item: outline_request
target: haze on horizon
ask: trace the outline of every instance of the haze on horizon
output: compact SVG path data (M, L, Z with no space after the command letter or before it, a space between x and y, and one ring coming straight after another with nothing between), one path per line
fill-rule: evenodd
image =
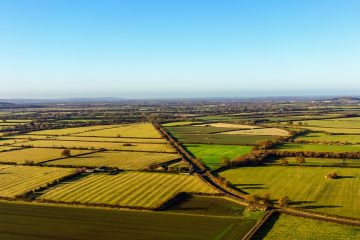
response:
M232 0L217 1L209 0L176 0L172 1L120 0L89 1L81 0L31 0L27 1L13 0L0 0L0 98L38 98L93 97L154 98L175 97L228 97L310 95L357 95L360 91L360 0L297 0L293 1L277 0L236 1Z

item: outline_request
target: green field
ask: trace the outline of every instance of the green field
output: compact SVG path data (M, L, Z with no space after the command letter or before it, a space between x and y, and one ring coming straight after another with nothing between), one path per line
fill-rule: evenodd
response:
M203 144L218 144L241 145L255 145L257 141L267 140L270 139L275 139L271 136L267 136L245 135L236 135L214 134L174 134L174 135L180 142L188 144L194 143Z
M0 153L0 162L3 162L7 163L11 162L13 163L22 164L28 162L38 163L41 162L54 159L63 158L62 154L63 150L64 149L57 149L37 148L27 148L23 149L4 152ZM71 150L71 155L77 155L91 152L87 150Z
M305 163L301 164L303 165L310 166L360 166L360 159L346 159L326 158L305 158ZM296 158L292 157L287 157L289 158L271 159L266 163L269 164L274 164L272 163L278 164L282 164L282 160L285 159L288 161L289 165L298 165L297 161L296 163Z
M139 170L144 169L148 167L152 164L157 164L181 158L178 154L160 153L135 152L119 151L106 151L104 152L99 152L85 155L77 157L73 157L54 161L49 162L46 164L53 165L63 165L80 166L99 167L103 166L112 167L116 167L120 169L131 170Z
M360 128L339 128L321 127L314 127L309 126L305 127L301 127L312 131L316 131L332 133L343 134L355 134L360 135Z
M286 239L290 240L305 239L329 240L327 239L351 240L355 240L360 239L360 227L350 226L323 221L309 219L282 214L280 216L277 214L270 217L270 218L254 237L255 240L273 240Z
M186 198L178 202L166 210L167 211L182 213L184 212L194 214L206 215L225 216L243 216L245 209L245 207L225 199L221 197L195 196L187 196Z
M304 126L304 123L306 128L308 126L315 127L336 128L341 129L341 128L350 129L360 128L360 118L340 118L336 119L318 120L301 121ZM297 125L298 125L299 122L295 122L292 124Z
M324 133L316 132L312 132L314 133L309 133L303 136L298 137L294 140L297 141L315 142L330 143L345 143L356 144L360 144L360 135L333 135Z
M189 125L194 124L200 123L202 122L186 121L182 121L180 122L171 122L162 124L162 126L166 127L181 126Z
M23 145L41 148L41 147L52 148L72 148L95 149L99 149L103 148L109 150L122 150L143 151L169 152L171 153L175 151L171 146L165 143L163 144L151 143L147 144L139 143L134 143L129 146L124 145L124 143L104 142L96 142L76 141L72 141L50 140L35 140L22 143L17 143L12 146L23 146Z
M118 239L135 240L169 240L167 239L178 240L188 239L191 240L236 240L245 234L254 223L254 219L224 218L214 217L164 213L133 211L125 211L89 208L79 208L63 206L57 206L38 204L27 204L0 202L0 239L13 240L36 240L40 239L49 240L90 240Z
M278 150L298 152L302 151L323 152L356 152L360 151L360 145L335 145L315 144L304 144L296 143L292 144L288 143L290 144L285 144L281 145L276 148Z
M307 209L346 216L353 217L360 217L360 201L357 200L360 198L360 169L356 168L317 167L272 166L266 167L244 167L228 170L219 174L227 179L238 188L246 192L258 194L271 193L273 199L277 199L283 196L287 196L293 201L294 206L303 207ZM326 179L325 176L330 172L335 172L340 176L339 179Z
M221 166L221 162L224 157L231 159L235 158L235 157L244 155L248 153L252 150L251 146L226 145L217 145L197 144L185 144L184 147L196 157L201 159L210 169L215 169Z
M32 190L40 187L45 186L49 183L66 176L74 173L75 169L61 168L39 167L20 166L10 165L0 165L0 196L5 197L14 197L25 193Z
M190 176L175 174L159 173L137 172L126 172L115 175L107 175L101 174L88 176L76 181L58 187L43 194L40 198L58 201L70 202L93 203L99 203L129 207L157 208L180 192L195 192L215 194L215 190L202 181L196 176Z

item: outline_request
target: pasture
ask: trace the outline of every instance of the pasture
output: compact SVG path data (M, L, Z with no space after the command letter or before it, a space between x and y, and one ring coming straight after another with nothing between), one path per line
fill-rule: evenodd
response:
M165 128L167 129L172 133L176 135L177 134L209 134L226 132L227 131L237 130L239 129L235 128L217 127L207 126L179 126L175 127L169 127Z
M318 132L312 132L305 135L297 137L294 141L314 142L325 143L340 143L344 144L345 143L356 144L360 144L360 135L335 135Z
M360 198L360 169L356 168L318 167L275 166L267 166L265 167L244 167L228 170L219 174L227 179L238 188L249 193L262 195L266 193L271 193L272 199L277 199L283 196L288 196L293 203L293 206L305 208L311 210L352 217L360 217L360 201L357 200ZM325 178L326 174L336 172L340 177L337 179L329 179Z
M360 151L360 145L335 145L315 144L311 144L291 143L287 143L276 147L277 150L286 151L293 151L298 152L302 151L321 152L356 152Z
M211 169L215 169L221 167L221 162L223 158L227 158L232 159L238 156L244 155L248 153L252 150L251 146L226 145L216 145L196 144L185 144L184 147L197 158L200 158L205 164L207 166Z
M10 163L9 162L20 164L29 163L27 162L37 163L45 161L55 159L62 158L65 156L62 156L63 149L57 149L37 148L27 148L23 149L4 152L0 153L0 162ZM71 155L77 155L87 153L91 151L81 150L71 150Z
M313 166L360 166L360 159L346 159L326 158L305 158L305 163L304 163L300 165ZM273 163L280 164L281 164L282 160L282 159L286 159L288 161L289 165L298 165L297 161L296 163L296 158L290 157L286 158L282 158L273 160L269 160L269 164Z
M181 126L196 124L200 124L202 122L186 121L182 121L178 122L170 122L162 124L162 126L166 127Z
M96 125L96 126L76 127L67 128L57 129L44 130L31 132L31 135L50 135L55 136L70 135L78 133L82 133L92 131L109 128L113 128L119 125Z
M189 239L204 240L214 239L221 240L237 240L249 230L256 220L252 219L226 218L222 218L207 216L201 216L155 212L126 211L91 208L82 208L26 203L16 203L0 202L0 217L1 221L0 228L0 239L25 240L36 240L40 239L49 240L62 240L66 239L77 240L86 240L90 239L94 240L115 239L138 240L166 240L170 239L175 240Z
M135 152L119 151L106 151L104 152L99 152L76 157L77 156L53 161L46 163L49 165L87 166L90 167L102 167L100 166L115 167L120 169L131 170L140 170L145 169L152 164L157 164L181 158L178 154L160 153Z
M125 172L115 175L108 175L100 174L88 176L74 182L64 184L44 193L40 198L50 200L68 202L74 202L115 205L127 207L158 208L177 194L181 192L195 192L213 194L218 192L212 188L196 176L190 176L175 174L140 172Z
M360 239L360 227L351 226L339 224L323 221L293 216L282 214L280 216L277 214L272 216L271 216L264 226L261 227L259 231L254 238L256 240L262 240L297 239L309 239L326 240L334 238L338 239L349 240L355 240Z
M15 197L17 196L46 185L51 182L55 181L69 175L73 174L75 170L74 169L58 168L27 166L5 165L0 165L0 197Z
M216 123L212 123L196 125L194 126L208 126L215 127L226 128L230 128L247 129L253 129L260 128L257 126L241 124L229 123L224 123L218 122Z

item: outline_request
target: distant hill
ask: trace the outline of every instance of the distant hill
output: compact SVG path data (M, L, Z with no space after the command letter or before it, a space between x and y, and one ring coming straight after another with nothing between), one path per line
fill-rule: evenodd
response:
M4 108L5 107L12 107L16 105L17 104L5 102L0 102L0 107Z

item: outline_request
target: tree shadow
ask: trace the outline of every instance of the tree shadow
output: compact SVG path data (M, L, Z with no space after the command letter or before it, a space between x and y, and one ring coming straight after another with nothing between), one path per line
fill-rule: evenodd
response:
M280 214L279 213L275 213L270 216L270 217L260 228L252 239L256 240L260 240L265 238L265 237L271 230L276 223L280 216Z
M351 178L355 178L355 176L337 176L336 180L337 179L344 179Z
M308 206L304 206L300 208L309 209L314 209L329 208L338 208L342 206L336 205L310 205Z

